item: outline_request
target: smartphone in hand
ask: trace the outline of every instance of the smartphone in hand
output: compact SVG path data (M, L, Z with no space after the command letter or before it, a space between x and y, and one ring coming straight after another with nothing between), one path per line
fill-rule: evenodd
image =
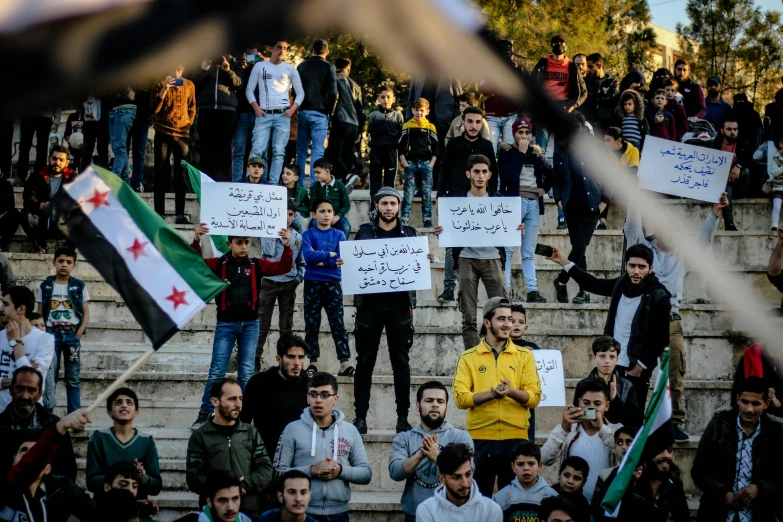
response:
M553 248L550 246L540 244L536 244L534 252L537 255L548 257L552 256L554 252Z

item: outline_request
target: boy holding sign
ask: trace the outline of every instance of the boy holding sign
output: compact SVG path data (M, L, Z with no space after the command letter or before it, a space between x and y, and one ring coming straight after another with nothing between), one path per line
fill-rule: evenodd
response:
M259 287L264 276L279 276L289 273L293 264L293 253L290 247L290 231L283 229L278 232L283 244L283 251L279 262L248 257L250 237L229 236L227 243L232 252L217 258L203 260L217 276L231 283L215 300L217 308L217 322L214 337L212 359L199 414L191 429L195 431L205 423L214 409L211 400L212 384L225 377L234 344L238 344L238 381L242 391L253 373L259 330L258 310L259 302ZM194 240L190 245L201 254L201 236L210 232L205 222L195 226ZM175 305L183 303L184 297L174 295Z

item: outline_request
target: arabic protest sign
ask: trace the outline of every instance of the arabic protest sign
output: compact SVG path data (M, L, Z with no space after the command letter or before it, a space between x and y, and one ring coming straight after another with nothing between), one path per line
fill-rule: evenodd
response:
M536 366L539 377L542 392L539 407L553 406L557 406L561 407L566 405L565 386L565 381L562 360L562 353L557 350L532 350L536 362Z
M733 153L647 136L644 144L638 174L641 189L715 203L725 189L733 158Z
M231 236L278 237L278 231L287 227L287 192L285 187L256 184L234 183L209 183L201 185L206 189L202 192L201 205L201 222L207 224L211 234Z
M342 271L344 275L342 283L343 291L345 295L418 290L426 290L431 288L431 281L428 242L426 237L401 238L347 241L340 242L340 255L343 262Z
M439 236L439 246L444 247L488 247L521 246L521 235L517 228L521 222L521 197L492 197L480 198L464 197L460 198L444 197L438 199L438 210L439 224L444 230Z

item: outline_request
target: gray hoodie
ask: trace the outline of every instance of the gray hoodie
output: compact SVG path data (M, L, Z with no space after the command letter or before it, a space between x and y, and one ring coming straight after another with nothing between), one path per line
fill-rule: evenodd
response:
M503 513L499 505L481 494L475 481L474 481L471 488L470 496L467 502L461 506L454 505L446 496L446 487L442 485L435 490L434 496L420 504L416 512L416 522L503 522Z
M406 474L403 468L403 462L412 456L421 448L424 436L438 434L438 444L441 449L451 443L464 443L473 449L473 441L467 432L453 427L447 420L440 427L428 432L419 425L410 430L397 434L394 440L389 463L389 473L391 478L396 481L407 480L401 501L403 513L411 517L415 516L418 505L434 495L435 489L441 485L437 475L439 471L437 465L425 457L418 465L414 473Z
M537 520L539 517L540 505L541 501L545 498L557 496L558 494L540 475L535 485L529 489L525 489L520 483L517 477L509 484L499 491L491 498L500 506L504 513L504 519L509 520Z
M299 420L287 425L279 441L273 465L278 473L283 473L291 469L296 469L305 473L311 480L311 501L306 513L313 515L332 515L348 512L348 503L351 498L350 482L358 484L370 484L372 472L365 450L361 436L352 423L344 422L345 416L339 409L332 409L333 423L326 429L318 428L309 408L305 408ZM339 478L328 481L313 478L310 471L311 466L328 458L338 461L342 468Z

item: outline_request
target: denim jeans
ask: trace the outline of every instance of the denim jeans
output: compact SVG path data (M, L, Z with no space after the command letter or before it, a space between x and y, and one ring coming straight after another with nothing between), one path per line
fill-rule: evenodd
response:
M521 256L522 266L527 292L537 291L537 282L534 258L534 253L537 240L537 236L540 225L540 217L538 200L534 200L521 198L521 214L522 222L525 226L525 233L522 237L521 248ZM513 247L505 247L506 254L505 275L507 289L511 291L511 258L515 248Z
M282 114L268 114L264 117L255 118L252 141L251 156L266 158L271 133L272 139L272 159L271 164L264 174L264 179L273 185L277 185L282 172L285 155L285 149L290 135L291 119L286 117ZM236 164L236 155L234 160Z
M129 170L128 138L136 116L136 108L117 108L112 110L109 116L110 143L114 156L114 160L112 172L120 177L126 183L130 183Z
M336 224L332 225L332 227L342 231L345 235L347 241L351 231L351 226L349 221L345 217L341 217ZM317 222L315 219L311 219L307 228L313 228L317 227Z
M516 115L510 115L502 117L494 116L486 116L486 120L490 130L490 137L496 156L497 154L499 139L502 137L502 142L510 145L514 143L514 140L512 126L517 117Z
M293 222L291 226L302 234L309 228L311 222L311 218L309 216L305 216L298 212L297 212Z
M310 178L311 186L316 183L314 172L312 165L324 155L324 145L327 135L329 119L326 115L317 111L308 110L299 111L297 130L297 156L296 163L299 167L301 172L299 179L299 185L304 186L304 178L307 155L312 141L311 163Z
M402 205L401 218L402 222L407 223L410 215L412 204L412 200L416 190L416 176L420 176L421 182L422 204L422 221L432 221L432 205L431 196L433 180L432 173L432 167L429 166L429 161L420 161L418 162L409 162L408 166L404 169L404 193Z
M454 269L453 252L452 248L446 248L445 250L444 271L445 269L444 280L444 290L450 290L454 291L456 287L457 276Z
M542 151L541 154L546 155L549 139L549 135L546 129L538 125L534 133L535 144L539 145Z
M137 189L142 187L144 174L146 146L147 146L150 123L149 111L142 113L138 111L131 132L133 159L132 177L130 183L132 188Z
M243 112L237 114L237 129L234 135L232 145L232 182L240 181L245 175L245 169L244 160L248 139L252 132L255 125L255 114L252 112Z
M67 412L71 413L81 407L80 398L80 338L76 336L74 332L66 330L48 330L53 335L55 341L54 356L46 376L44 405L47 410L52 411L56 405L56 398L55 394L60 365L61 353L64 366L64 380L66 388L67 406Z
M214 409L211 403L211 388L215 382L225 377L234 345L238 345L238 382L243 392L248 381L254 372L254 365L255 353L258 345L259 327L258 319L242 322L217 322L214 335L212 359L208 375L200 411L211 413Z

